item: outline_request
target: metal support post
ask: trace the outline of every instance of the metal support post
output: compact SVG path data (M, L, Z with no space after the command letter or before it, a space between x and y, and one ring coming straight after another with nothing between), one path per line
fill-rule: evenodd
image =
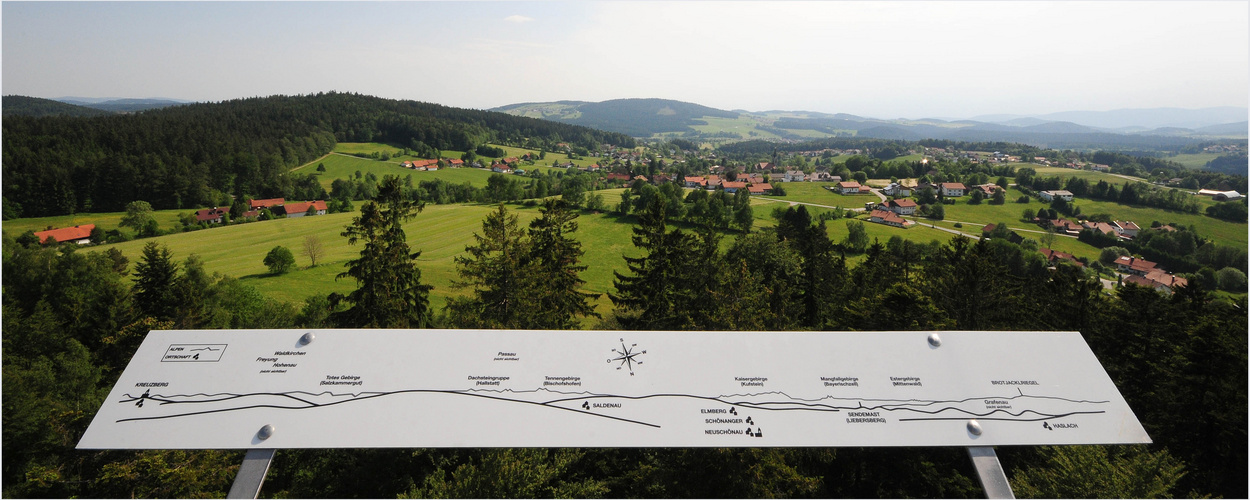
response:
M985 446L983 447L968 447L967 449L987 498L994 499L1014 499L1015 497L1004 471L993 447Z
M227 497L231 499L257 499L276 450L272 449L249 449L246 454Z

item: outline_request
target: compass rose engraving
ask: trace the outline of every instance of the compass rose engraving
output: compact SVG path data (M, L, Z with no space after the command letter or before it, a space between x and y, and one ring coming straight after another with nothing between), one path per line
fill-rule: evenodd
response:
M610 350L617 356L607 359L607 363L619 363L616 369L621 370L628 367L630 375L634 376L634 365L640 365L644 363L638 357L648 352L645 350L638 351L636 343L626 346L623 338L620 338L621 344L620 349L614 348Z

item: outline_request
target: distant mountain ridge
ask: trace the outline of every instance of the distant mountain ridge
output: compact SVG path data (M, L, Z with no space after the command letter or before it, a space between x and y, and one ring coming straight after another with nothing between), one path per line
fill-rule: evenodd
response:
M512 114L575 124L642 137L675 132L694 137L721 137L699 133L691 126L705 124L704 117L749 118L733 129L744 130L743 140L768 132L783 140L803 140L812 136L810 130L829 136L848 136L915 141L929 139L981 142L1015 142L1048 148L1075 149L1171 150L1209 140L1245 138L1250 135L1246 119L1247 108L1226 107L1191 110L1175 108L1133 109L1098 112L1075 111L1035 116L1011 115L985 115L970 119L953 120L930 118L916 120L872 118L843 113L825 113L801 111L726 111L690 103L661 99L619 99L596 103L577 101L513 104L492 109Z
M3 109L3 116L29 116L33 117L52 116L68 116L83 117L107 115L112 113L107 111L46 99L16 95L5 95L0 105Z
M69 104L116 113L123 113L149 110L190 103L190 101L160 98L110 98L106 99L96 98L77 98L65 97L54 100Z
M984 115L972 117L973 121L1016 124L1024 120L1065 121L1096 128L1115 129L1138 127L1148 129L1171 128L1196 129L1217 125L1247 121L1248 108L1225 106L1198 109L1166 108L1121 109L1105 111L1068 111L1037 115Z
M558 101L550 103L524 103L498 107L490 110L596 128L602 130L622 133L637 137L645 137L658 133L687 131L690 125L699 124L695 120L704 116L734 118L740 115L736 112L722 110L687 102L654 98L638 99L618 99L599 102L571 101Z

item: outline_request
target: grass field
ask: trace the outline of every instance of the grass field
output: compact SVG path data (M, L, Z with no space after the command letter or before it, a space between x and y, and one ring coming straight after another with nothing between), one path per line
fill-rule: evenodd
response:
M125 215L124 211L113 213L81 213L69 215L35 218L27 218L4 221L1 226L4 233L15 237L28 230L41 231L51 228L63 228L86 224L93 224L105 231L118 229L120 220ZM180 214L190 213L197 209L190 208L182 210L166 210L154 211L153 215L157 221L160 229L165 230L176 227L182 227L178 219ZM128 234L134 234L130 227L121 230Z
M1222 221L1200 214L1172 212L1154 208L1138 207L1116 203L1077 198L1074 202L1085 215L1107 213L1115 220L1130 220L1147 229L1154 220L1165 224L1176 223L1195 226L1199 234L1221 245L1246 248L1248 242L1247 225ZM1013 188L1007 192L1008 202L1002 205L992 205L984 202L979 205L968 205L968 196L957 199L956 204L945 206L945 219L952 221L970 222L982 224L1004 222L1014 226L1013 221L1018 221L1025 208L1036 210L1050 206L1035 199L1027 204L1014 203L1021 193Z
M367 154L375 152L382 153L387 153L394 157L402 156L402 148L391 145L382 143L345 143L336 143L335 147L332 151L347 154L352 154L363 153Z
M866 202L879 202L880 198L873 194L857 195L842 195L829 191L826 187L836 186L836 183L812 182L786 182L777 184L786 191L786 196L761 196L761 198L810 203L820 205L840 207L846 209L862 208Z
M468 182L476 187L484 187L492 172L486 169L466 168L451 168L430 172L422 172L404 168L393 160L388 162L333 154L318 162L303 166L296 170L297 173L317 175L319 184L329 193L333 180L353 178L357 170L363 174L372 173L381 178L386 175L411 176L415 184L423 180L441 179L456 184ZM326 172L316 172L317 164L325 164Z
M1194 154L1180 154L1163 159L1179 163L1187 168L1194 169L1199 169L1203 167L1212 160L1221 155L1217 153L1198 153Z
M357 257L361 248L350 246L340 234L356 214L349 213L291 219L281 219L176 234L84 249L97 252L115 246L135 263L149 240L168 246L179 262L194 252L203 259L208 271L235 277L273 298L298 304L307 296L349 292L357 286L353 280L334 280L347 261ZM473 234L480 231L482 221L493 205L462 204L458 205L428 205L423 213L405 226L413 248L423 252L419 262L425 283L435 286L430 305L441 310L448 297L463 295L466 291L450 288L456 273L454 258L473 242ZM1042 202L968 205L965 197L946 207L946 221L919 220L923 224L904 229L865 222L869 238L883 242L896 235L917 242L945 242L957 236L926 226L930 224L979 236L981 224L1004 222L1027 238L1039 239L1040 234L1027 232L1035 228L1018 220L1024 208L1038 209L1048 206ZM626 269L622 256L636 254L630 239L635 219L609 214L582 214L575 237L583 243L586 291L603 294L613 288L613 272ZM1146 228L1153 220L1197 226L1198 232L1222 245L1247 247L1247 225L1227 223L1196 214L1186 214L1079 199L1077 203L1085 214L1107 213L1120 220L1132 220ZM878 198L870 195L842 196L825 190L826 183L786 183L787 197L753 197L757 229L774 226L773 209L793 201L854 209ZM11 236L30 230L94 223L105 229L115 229L122 213L104 213L5 221L2 230ZM265 254L276 245L289 247L296 256L297 270L281 276L270 276L262 262ZM1059 237L1053 248L1082 257L1096 258L1099 250L1070 238ZM303 240L311 234L321 241L326 252L318 266L311 268L302 250ZM357 162L386 167L383 163L333 155L326 164L354 171ZM176 227L178 215L189 210L162 210L154 213L163 228ZM835 243L847 236L845 219L829 221L828 234ZM519 216L522 227L538 214L537 208L508 207ZM461 173L482 175L482 183L489 173L475 169L456 169L431 173L411 172L417 180L421 174ZM618 204L621 188L601 191L607 206ZM594 303L601 314L612 310L606 294ZM816 215L829 209L809 206L808 210ZM723 247L731 246L735 235L725 237ZM1007 198L1016 199L1020 193L1013 189ZM853 265L864 257L856 256L849 259ZM963 228L954 228L955 221L963 223Z
M356 283L350 279L335 280L335 275L343 271L346 262L359 256L360 246L350 246L340 234L356 214L344 213L292 219L282 219L182 233L109 245L90 247L85 251L101 251L116 247L134 263L139 259L143 246L152 241L169 247L176 261L180 262L193 252L202 258L207 271L235 277L272 298L298 304L311 295L324 295L332 292L347 293L355 289ZM458 205L431 205L404 227L411 245L422 252L418 262L423 274L422 281L435 287L430 302L435 309L442 309L448 297L468 293L450 287L456 275L455 257L462 254L465 247L474 243L473 234L481 232L481 222L495 207L490 205L462 204ZM623 255L633 253L631 217L622 224L614 214L584 214L578 218L579 230L573 235L581 242L586 253L582 261L588 268L581 277L588 282L585 291L603 294L613 287L613 270L625 270ZM274 246L285 246L295 254L297 269L284 275L271 276L261 261ZM302 248L304 239L311 234L321 241L325 254L316 267L311 268ZM521 228L538 215L537 207L509 206L509 210L519 215ZM610 302L604 294L594 303L601 315L611 310ZM12 230L6 222L5 231Z
M1127 178L1107 173L1087 170L1079 170L1060 167L1050 167L1033 165L1029 167L1035 169L1039 177L1061 177L1068 178L1075 177L1087 179L1092 184L1096 184L1099 180L1104 180L1110 184L1121 185L1130 182L1149 182L1145 179L1134 177Z

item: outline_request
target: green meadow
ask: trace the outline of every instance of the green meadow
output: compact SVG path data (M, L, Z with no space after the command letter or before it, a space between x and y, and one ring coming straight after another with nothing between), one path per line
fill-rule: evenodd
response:
M349 245L341 233L356 214L345 213L226 226L88 248L83 251L101 251L115 246L134 263L139 259L142 247L152 240L169 247L178 262L193 253L203 259L206 270L237 278L273 298L298 304L308 296L355 290L355 281L335 278L348 260L358 257L360 248ZM480 232L482 219L496 207L482 204L430 205L405 227L412 247L423 252L419 260L425 282L434 286L430 305L441 310L448 297L463 295L467 291L451 287L456 277L455 257L474 242L473 233ZM1004 222L1027 238L1040 239L1033 226L1019 221L1024 208L1038 210L1049 205L1033 200L1025 205L1013 202L1021 193L1013 188L1005 205L970 205L966 196L947 206L945 221L916 220L920 223L905 229L865 222L866 216L860 215L870 239L884 242L896 235L917 242L945 242L957 236L930 226L952 229L977 237L983 224ZM582 213L576 237L586 252L582 263L589 267L582 275L588 292L604 294L613 288L614 271L626 270L622 256L636 254L630 238L636 219L609 213ZM1194 225L1199 233L1222 245L1246 247L1247 225L1224 222L1204 216L1080 199L1075 202L1085 214L1106 213L1118 220L1131 220L1146 228L1153 221ZM832 183L783 183L788 196L753 196L757 229L775 226L773 211L795 202L854 209L879 199L874 195L839 195L824 189ZM338 175L345 178L360 170L379 174L411 174L415 180L436 176L451 181L484 185L489 172L478 169L447 169L436 172L415 172L387 163L332 154L323 160L328 170L322 176ZM116 229L123 213L101 213L4 221L3 232L14 236L25 231L92 223L106 230ZM297 270L280 276L270 276L262 262L267 251L278 245L289 248L296 255ZM1099 250L1072 238L1058 237L1052 248L1082 257L1097 258ZM312 235L324 246L324 254L314 268L303 251L304 239ZM847 237L846 219L829 220L826 231L835 243ZM178 227L177 216L192 209L153 212L162 228ZM509 210L518 215L522 227L539 214L537 208L509 205ZM608 207L617 205L622 188L599 191ZM610 301L603 294L594 304L601 315L611 310ZM721 247L731 246L736 233L727 234ZM815 215L831 210L816 206L806 207ZM851 256L852 266L864 256ZM315 168L316 162L302 168Z
M54 229L86 224L94 224L102 230L118 230L120 221L125 214L123 211L112 213L80 213L68 215L34 218L27 218L4 221L1 226L4 233L15 237L28 230L35 231L42 231L50 228ZM182 210L160 210L152 213L162 231L175 227L181 227L179 220L180 214L190 213L197 209L191 208ZM133 234L132 230L126 228L121 230L128 234Z
M1180 164L1188 168L1195 169L1199 169L1203 167L1209 162L1221 155L1218 153L1186 153L1184 154L1178 154L1174 156L1165 158L1166 159Z
M1246 247L1249 240L1246 225L1222 221L1205 215L1168 211L1156 208L1134 206L1105 201L1076 198L1073 203L1086 215L1107 214L1114 220L1125 220L1132 221L1147 229L1154 220L1166 224L1176 223L1195 227L1198 233L1221 245L1239 247ZM1006 204L992 205L986 202L976 205L968 205L969 197L958 198L954 204L945 206L945 220L983 224L1005 222L1014 227L1019 224L1024 209L1038 210L1044 208L1049 208L1049 204L1033 199L1027 204L1015 203L1022 193L1013 188L1008 191Z
M1100 181L1105 181L1110 184L1121 185L1131 182L1149 182L1145 179L1136 177L1116 175L1107 173L1089 170L1080 170L1061 167L1052 167L1033 165L1019 165L1032 168L1036 171L1039 177L1057 177L1070 178L1072 177L1083 178L1094 184Z
M414 184L424 180L440 179L457 184L468 182L476 187L484 187L491 173L488 169L466 168L448 168L430 172L406 169L393 160L387 162L333 154L319 161L305 165L296 170L297 173L317 175L319 184L329 192L334 179L351 179L358 170L363 175L373 172L379 179L387 175L412 176ZM326 172L320 172L316 170L318 164L324 164Z
M841 195L825 188L834 187L837 183L819 182L781 182L774 184L782 187L786 192L786 196L761 196L762 198L815 204L820 205L840 207L846 209L862 208L866 202L879 202L880 198L873 194L853 195Z

